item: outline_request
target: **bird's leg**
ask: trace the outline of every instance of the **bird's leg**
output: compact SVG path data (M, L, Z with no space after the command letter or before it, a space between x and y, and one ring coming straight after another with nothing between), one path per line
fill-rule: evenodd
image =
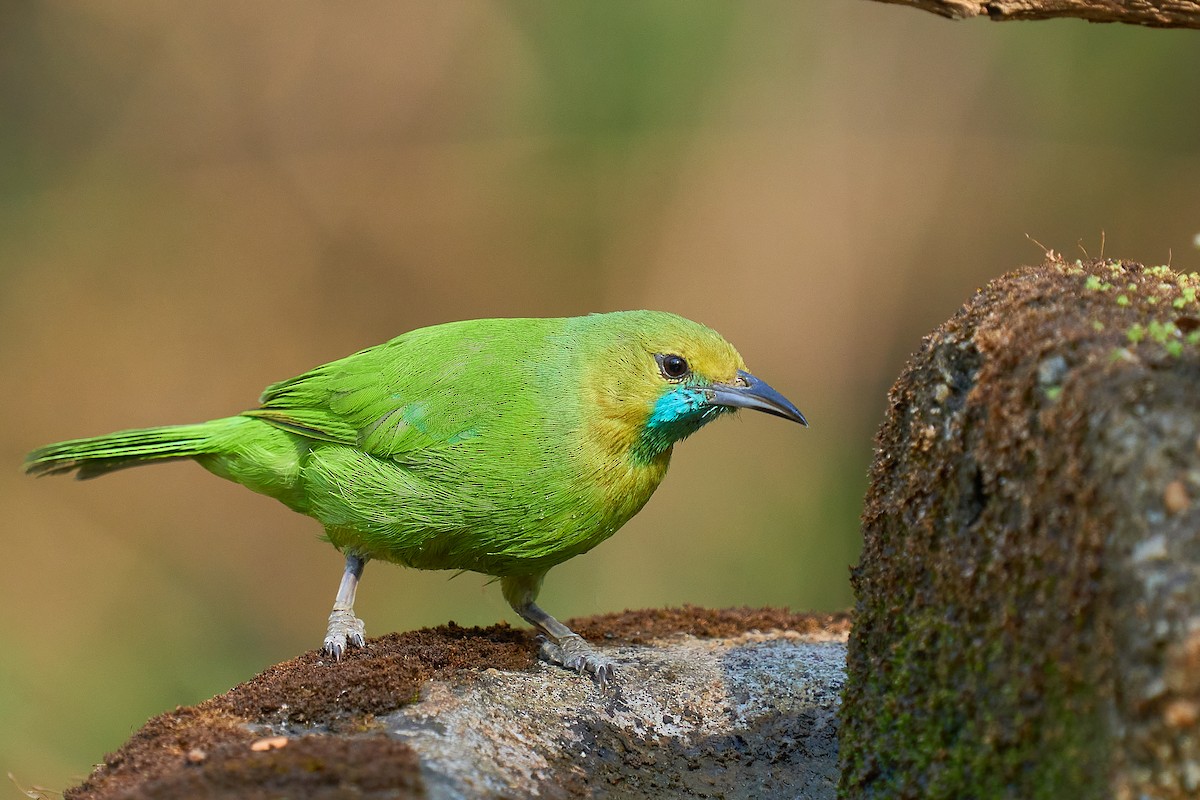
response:
M541 608L534 602L544 575L531 576L509 576L502 578L502 591L513 610L542 633L539 655L545 661L582 673L586 672L594 676L603 688L607 687L614 675L615 665L601 655L581 637Z
M362 621L354 616L353 607L357 588L367 559L355 554L347 553L345 569L328 623L327 631L322 650L339 661L348 646L365 647L365 627Z

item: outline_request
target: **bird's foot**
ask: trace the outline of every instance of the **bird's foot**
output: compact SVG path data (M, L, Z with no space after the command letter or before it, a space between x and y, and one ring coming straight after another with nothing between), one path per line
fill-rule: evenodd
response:
M581 673L588 673L596 679L602 689L606 689L612 682L615 672L615 663L603 657L578 634L571 633L553 641L546 637L539 636L539 657L547 662Z
M363 621L355 617L351 610L341 610L335 609L330 615L322 651L340 661L348 647L365 647L365 627Z

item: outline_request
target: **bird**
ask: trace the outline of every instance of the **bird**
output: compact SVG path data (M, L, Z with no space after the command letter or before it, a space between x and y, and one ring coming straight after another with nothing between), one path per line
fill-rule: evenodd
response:
M666 473L675 444L717 418L745 408L807 425L804 415L778 391L749 372L739 352L713 329L672 313L639 309L563 318L499 318L456 321L420 328L266 388L256 408L206 422L129 430L51 444L30 452L23 467L31 475L71 474L85 480L132 466L184 459L318 520L325 537L344 557L344 568L322 645L323 653L339 662L351 647L366 648L365 625L352 608L366 562L377 560L425 570L475 571L499 580L503 596L514 611L538 631L538 656L551 664L593 676L603 686L613 680L617 666L535 602L548 570L609 538L645 505Z

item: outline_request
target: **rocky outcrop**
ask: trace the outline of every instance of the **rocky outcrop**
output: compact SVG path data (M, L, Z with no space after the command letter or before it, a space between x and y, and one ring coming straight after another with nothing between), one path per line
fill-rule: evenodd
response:
M1042 267L1019 270L989 284L925 341L889 394L888 417L879 432L864 516L865 549L853 579L857 598L842 719L843 789L847 797L1192 798L1200 792L1200 503L1200 378L1200 276L1111 261L1071 264L1053 258Z

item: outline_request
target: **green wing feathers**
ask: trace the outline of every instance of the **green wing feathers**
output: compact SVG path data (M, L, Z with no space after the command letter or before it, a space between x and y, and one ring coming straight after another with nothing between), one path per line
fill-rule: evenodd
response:
M243 416L259 419L277 427L319 442L356 446L361 444L362 427L369 424L372 412L379 416L403 401L403 393L394 393L388 385L389 362L380 356L394 343L386 343L321 366L301 375L269 386L262 394L259 408L243 412Z
M34 475L49 475L76 472L79 479L89 479L117 470L150 462L198 457L220 451L227 437L222 435L236 424L236 417L201 423L121 431L101 436L60 442L37 449L27 456L24 466L26 473Z

